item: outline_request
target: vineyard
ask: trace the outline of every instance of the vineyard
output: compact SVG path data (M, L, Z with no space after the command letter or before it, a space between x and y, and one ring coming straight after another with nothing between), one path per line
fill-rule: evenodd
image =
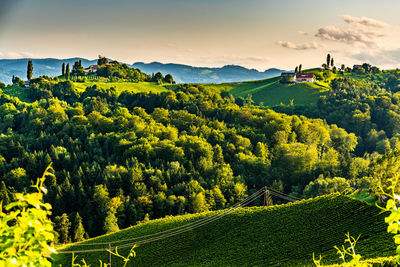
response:
M281 103L288 105L293 99L295 105L315 105L321 95L326 95L328 91L327 85L312 83L305 83L283 84L279 82L280 77L275 77L270 79L255 81L243 82L216 84L207 84L201 85L206 88L223 92L226 91L233 95L236 98L241 97L245 98L249 95L252 95L252 100L258 105L262 102L263 106L270 107L277 106Z
M109 245L121 247L120 254L127 253L132 243L142 244L135 249L137 256L132 262L134 266L230 266L234 265L257 266L312 265L312 254L322 255L324 263L338 264L339 260L333 246L342 244L347 232L354 236L361 235L356 250L365 259L393 256L395 251L392 235L386 232L386 225L384 221L385 214L380 214L378 208L342 195L330 195L277 206L240 208L198 228L165 238L155 238L157 232L165 232L172 228L176 229L189 224L195 225L197 221L215 218L217 212L209 212L198 214L169 217L148 222L111 234L92 239L80 244L64 248L64 251L90 251L77 254L79 259L83 258L93 266L98 264L98 259L108 263L108 253L103 250ZM56 265L69 266L72 254L56 254ZM119 267L118 259L113 257L112 263ZM134 239L145 235L142 239Z

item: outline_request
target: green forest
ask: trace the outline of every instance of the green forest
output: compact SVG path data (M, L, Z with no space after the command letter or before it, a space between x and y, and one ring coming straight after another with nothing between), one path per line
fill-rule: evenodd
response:
M251 96L235 98L229 90L219 90L212 86L197 84L174 84L172 76L159 73L148 75L115 61L102 63L95 77L81 73L83 69L79 62L75 63L70 74L68 64L60 77L42 77L31 79L27 87L19 77L13 77L13 85L1 85L0 104L0 200L6 205L14 201L18 193L30 193L37 179L51 163L55 173L43 182L47 190L43 200L52 206L51 220L56 234L56 243L62 244L81 241L163 217L220 210L239 202L265 186L295 198L309 198L339 192L360 198L357 192L368 191L367 196L373 203L382 199L381 190L391 190L391 177L399 171L400 147L400 97L393 79L397 72L387 73L374 69L377 79L369 73L373 70L329 69L315 71L320 83L329 84L329 94L321 94L315 104L301 105L283 104L268 108L256 104ZM148 90L129 89L131 83L150 85ZM272 196L269 203L280 204L285 200ZM262 205L261 199L251 202L252 207ZM116 89L114 83L127 84ZM276 81L274 89L279 91L280 84ZM78 84L88 84L84 89ZM101 87L109 82L111 86Z

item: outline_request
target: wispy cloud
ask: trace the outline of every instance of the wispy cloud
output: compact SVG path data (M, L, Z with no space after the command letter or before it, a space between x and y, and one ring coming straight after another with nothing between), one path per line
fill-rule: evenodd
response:
M348 15L343 14L343 15L338 16L340 17L346 22L350 24L361 25L368 27L381 28L386 28L390 27L390 25L384 22L376 20L371 18L363 17L357 18L359 17L355 17Z
M320 45L315 42L308 42L299 44L295 44L291 42L287 41L277 41L277 45L285 48L297 50L305 50L316 49L320 47Z
M384 49L373 51L365 51L354 54L350 57L364 62L368 62L375 65L386 65L397 66L400 61L400 48L398 49Z
M9 52L0 52L0 58L7 59L14 59L29 58L33 58L37 57L33 54L28 52L17 52L11 51Z
M370 32L354 29L349 28L345 29L339 28L335 26L326 26L319 28L315 36L320 38L324 40L342 42L350 44L360 43L369 46L376 45L376 38L382 36L380 33Z
M340 42L353 45L354 44L360 44L370 48L376 48L378 38L386 36L383 30L388 28L391 26L389 24L373 19L365 17L355 17L348 15L339 15L343 20L350 25L349 27L341 28L334 26L326 26L319 28L315 36L323 40Z
M299 34L302 35L310 35L308 33L300 30L296 32Z

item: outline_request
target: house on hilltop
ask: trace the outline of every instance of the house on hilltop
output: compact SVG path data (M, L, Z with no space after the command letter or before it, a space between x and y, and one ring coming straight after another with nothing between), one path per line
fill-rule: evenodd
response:
M314 73L296 73L295 78L295 82L314 82Z
M98 65L90 65L88 68L84 69L84 72L87 73L96 73L98 70Z
M98 65L90 65L89 68L91 72L97 72L98 70Z
M284 72L282 73L281 74L281 78L280 82L283 83L304 82L314 82L315 78L314 73L302 73L288 72Z

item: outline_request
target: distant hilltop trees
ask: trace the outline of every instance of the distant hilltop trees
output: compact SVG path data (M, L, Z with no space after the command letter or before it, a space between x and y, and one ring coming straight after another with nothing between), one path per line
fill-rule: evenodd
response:
M86 76L93 77L100 77L107 78L111 81L122 80L134 82L155 82L159 84L167 83L170 84L174 84L175 82L173 77L170 73L165 76L160 72L150 75L147 74L138 69L129 67L127 64L122 64L117 61L110 61L105 57L100 55L97 61L97 65L91 65L87 68L83 68L81 60L76 61L72 67L71 74L69 68L69 64L63 63L61 67L62 75L66 80L70 80L70 75L76 79L81 76L80 80L84 80Z

